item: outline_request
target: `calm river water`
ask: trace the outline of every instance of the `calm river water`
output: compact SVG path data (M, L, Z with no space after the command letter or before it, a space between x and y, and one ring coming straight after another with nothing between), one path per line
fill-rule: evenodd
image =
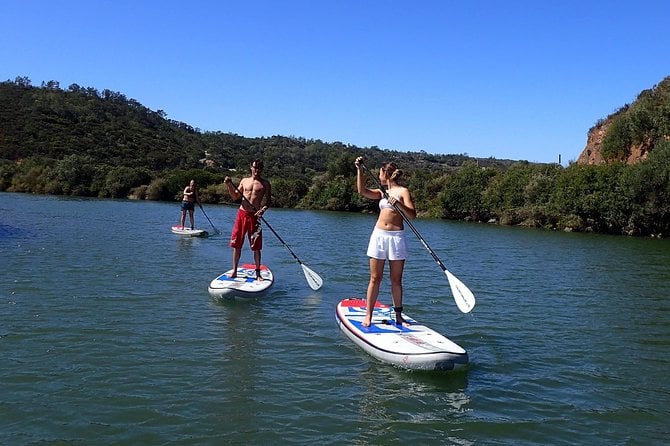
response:
M357 348L339 332L334 313L336 303L346 296L364 296L368 275L365 247L376 217L370 215L271 209L265 217L305 264L320 274L325 285L316 293L309 288L298 263L267 229L263 257L278 279L267 297L246 302L215 302L206 293L209 281L230 267L231 253L227 240L235 208L205 205L205 213L222 233L205 239L184 239L169 232L179 217L179 204L67 198L0 193L0 444L7 445L113 445L334 444L456 444L460 445L663 444L670 440L670 241L554 232L417 219L417 228L450 271L473 289L478 306L468 315L457 311L445 275L410 231L410 255L405 274L405 311L468 349L472 365L461 373L413 373L380 363ZM203 213L196 210L197 227L213 230ZM385 279L380 300L390 304L388 283ZM252 260L247 245L242 260Z

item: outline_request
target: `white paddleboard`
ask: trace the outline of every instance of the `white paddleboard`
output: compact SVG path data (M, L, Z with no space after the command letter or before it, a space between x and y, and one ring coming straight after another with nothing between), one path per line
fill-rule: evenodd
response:
M192 229L188 227L184 226L172 226L171 229L172 232L179 235L194 237L208 237L208 232L204 230L200 229Z
M237 270L237 278L230 277L234 269L229 270L212 280L209 285L208 291L211 296L217 298L234 298L239 297L246 298L262 296L274 284L274 277L269 268L265 265L261 265L261 280L256 279L255 264L242 264Z
M377 302L373 311L372 324L368 327L362 326L366 310L366 299L354 298L347 298L339 302L336 309L336 317L339 327L346 336L370 355L383 362L388 363L411 370L454 370L465 368L469 361L467 352L461 347L447 338L426 326L420 324L415 320L403 313L403 318L408 322L410 326L400 326L395 324L395 313L391 307Z

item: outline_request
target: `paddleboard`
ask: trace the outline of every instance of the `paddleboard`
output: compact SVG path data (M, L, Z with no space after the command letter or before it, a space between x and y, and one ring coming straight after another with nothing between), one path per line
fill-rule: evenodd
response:
M339 302L336 308L336 319L341 330L347 337L369 354L383 362L411 370L438 370L442 371L462 369L466 367L469 361L467 352L463 348L437 332L411 318L403 313L403 318L408 322L410 326L400 326L395 324L395 313L390 306L377 302L373 311L372 324L368 327L362 326L366 310L366 299L354 298L347 298Z
M270 269L265 265L261 265L261 276L263 280L256 280L255 264L242 264L237 270L237 278L230 277L234 269L228 270L211 281L208 288L209 293L212 297L219 298L234 298L238 297L245 298L250 298L262 296L274 284L274 276Z
M208 237L208 232L204 230L200 229L192 229L188 227L184 226L172 226L171 229L172 232L179 235L194 237Z

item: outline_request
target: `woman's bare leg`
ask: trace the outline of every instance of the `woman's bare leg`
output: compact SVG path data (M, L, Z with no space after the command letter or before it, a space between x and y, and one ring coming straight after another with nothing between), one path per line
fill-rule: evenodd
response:
M378 259L370 258L370 278L367 290L366 301L366 315L362 324L365 328L371 325L372 314L376 303L383 275L385 260L383 259Z
M395 260L393 261L389 261L391 286L391 291L394 309L395 308L400 310L395 312L397 325L408 325L402 316L403 298L403 289L402 280L405 260Z

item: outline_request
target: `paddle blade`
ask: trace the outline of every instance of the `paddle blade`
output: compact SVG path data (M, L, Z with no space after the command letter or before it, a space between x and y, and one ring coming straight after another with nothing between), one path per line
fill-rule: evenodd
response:
M454 299L460 311L467 313L473 309L475 305L475 297L468 287L446 269L444 271L448 279Z
M306 279L311 289L316 290L320 289L323 284L322 278L315 272L303 264L301 262L301 266L304 273Z

